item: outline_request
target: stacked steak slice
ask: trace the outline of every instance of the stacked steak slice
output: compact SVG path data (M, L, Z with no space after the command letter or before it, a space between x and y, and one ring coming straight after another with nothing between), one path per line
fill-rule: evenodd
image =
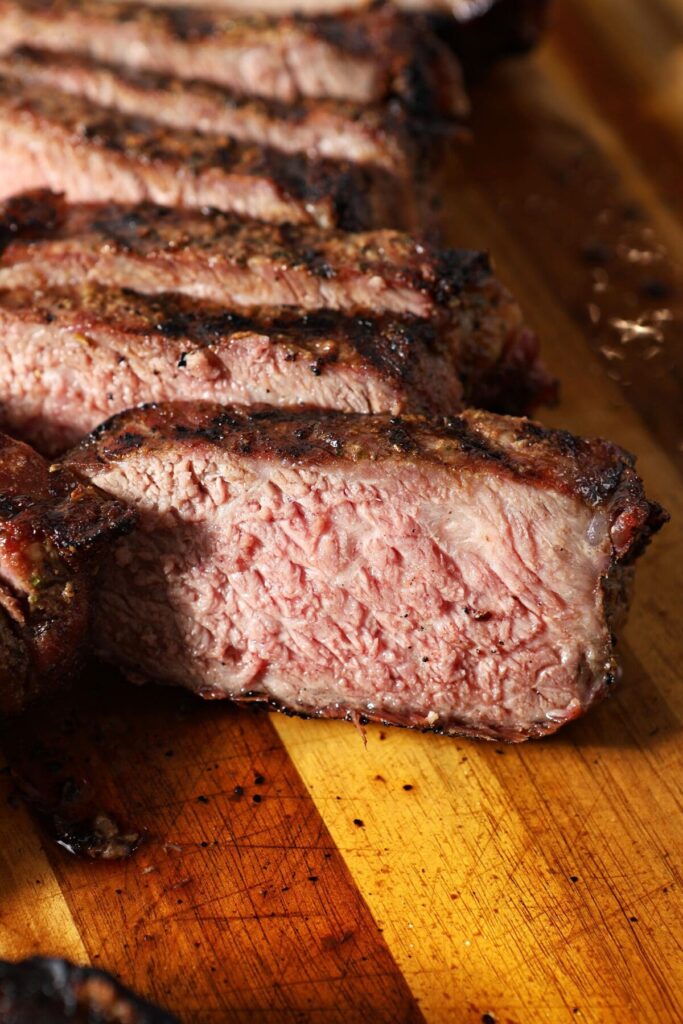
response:
M303 98L295 104L246 95L203 82L100 62L83 56L22 48L0 60L0 73L25 83L50 87L126 114L149 119L172 128L229 136L238 141L256 143L284 153L304 154L313 159L337 160L378 167L400 179L408 180L418 160L421 134L428 126L412 120L401 106L364 106L342 101ZM446 124L440 122L433 127L444 128Z
M527 422L473 411L441 421L334 413L257 411L197 403L142 408L114 417L66 458L65 466L139 512L139 529L118 544L100 582L94 641L98 653L140 675L186 686L207 697L266 701L295 713L365 719L513 741L552 732L603 696L615 678L614 635L627 605L633 561L665 519L662 509L646 500L630 456L604 441L586 441Z
M148 119L103 108L83 98L57 92L47 86L19 85L17 78L0 76L0 145L4 154L0 170L0 199L14 194L19 181L26 188L52 187L72 200L138 202L145 200L185 207L212 207L276 223L312 223L324 227L340 227L353 230L390 224L413 229L418 225L412 190L401 197L400 186L383 170L318 160L220 136L168 128Z
M112 539L131 527L135 516L118 502L108 499L61 467L52 471L41 457L25 445L0 434L0 712L15 711L37 693L62 683L73 672L82 654L88 628L92 591L99 558Z
M28 44L58 51L79 51L94 58L189 79L205 80L243 94L294 103L304 98L344 100L364 105L380 104L396 98L417 115L430 117L436 114L460 116L465 110L458 66L449 51L421 25L389 5L358 12L345 12L329 18L238 16L227 12L149 7L98 0L0 0L0 47L5 50Z
M306 227L274 226L222 214L181 211L151 206L69 205L47 192L19 197L6 205L0 224L0 348L4 356L0 373L0 399L4 424L51 453L64 448L111 413L145 401L194 398L294 406L304 404L362 412L428 412L447 415L466 402L512 411L524 410L553 395L553 383L539 362L537 341L522 321L520 310L493 275L483 254L435 249L397 232L334 233Z
M0 199L23 188L52 187L74 201L154 202L187 207L212 207L278 223L309 223L352 230L386 226L433 231L436 226L429 181L429 156L467 110L457 59L425 28L390 6L323 19L244 17L208 12L101 3L97 0L0 0L0 143L6 156L0 169ZM40 54L13 53L13 48L29 43L44 48Z

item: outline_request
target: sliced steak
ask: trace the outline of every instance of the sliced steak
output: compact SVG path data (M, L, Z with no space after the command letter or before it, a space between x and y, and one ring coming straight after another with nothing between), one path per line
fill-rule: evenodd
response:
M410 121L398 107L360 107L349 103L321 100L302 100L294 105L244 96L207 83L102 63L89 58L24 48L0 59L0 73L84 97L95 103L138 117L148 118L171 127L224 135L290 153L303 153L312 159L325 159L377 166L401 178L411 178L420 150L414 140L420 126ZM440 135L453 134L454 127L442 122Z
M179 1024L176 1018L140 999L108 974L100 970L76 966L64 960L35 957L15 963L0 960L0 1024L100 1024Z
M223 214L173 210L145 204L133 207L114 205L68 205L48 192L19 196L0 210L0 289L72 287L86 281L153 294L174 291L235 309L241 306L295 306L304 312L325 309L377 317L387 314L428 318L458 354L458 367L468 401L507 411L521 411L554 396L554 384L540 364L537 339L524 325L518 306L495 278L483 253L436 250L405 234L389 231L355 234L333 233L310 227L268 225Z
M305 313L291 309L241 309L238 313L176 295L142 296L132 292L85 285L78 288L34 292L23 288L0 293L0 419L5 427L50 455L63 451L115 412L150 401L207 399L220 402L267 403L280 406L310 405L347 411L400 413L405 411L448 414L462 406L462 388L458 373L458 353L427 320L408 317L352 317L329 311Z
M144 407L112 418L64 460L67 467L136 510L140 517L137 531L118 542L102 573L94 624L94 644L99 655L138 675L187 687L208 698L267 701L290 712L332 717L365 718L442 732L516 741L553 732L604 695L617 674L612 638L626 607L634 559L667 516L646 499L631 457L606 441L584 441L528 422L471 411L436 423L418 418L264 411L192 403Z
M0 712L16 711L37 693L52 688L67 678L79 662L88 624L93 582L100 552L113 538L132 525L133 514L62 469L52 472L45 461L28 446L0 434Z
M361 104L377 104L396 96L410 109L425 116L440 114L460 116L468 110L457 61L426 27L389 6L327 18L240 16L202 10L151 8L141 4L124 4L100 0L0 0L0 49L7 51L24 44L52 50L81 52L95 58L190 79L203 79L236 91L292 103L304 97L345 100Z
M276 223L313 223L323 228L340 227L353 230L390 225L415 229L415 210L411 202L412 190L381 170L325 161L314 161L301 154L289 154L220 136L172 129L144 118L120 113L50 87L16 82L16 78L0 76L0 146L4 154L0 167L0 199L13 195L20 181L25 188L53 188L74 201L156 202L172 206L211 207Z

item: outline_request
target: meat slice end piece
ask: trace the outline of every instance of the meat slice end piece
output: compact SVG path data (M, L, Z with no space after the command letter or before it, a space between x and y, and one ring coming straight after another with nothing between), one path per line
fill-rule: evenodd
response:
M0 712L18 711L33 696L66 682L80 661L89 621L91 592L100 553L107 543L133 525L134 513L108 498L61 467L52 468L29 446L0 434L0 651Z

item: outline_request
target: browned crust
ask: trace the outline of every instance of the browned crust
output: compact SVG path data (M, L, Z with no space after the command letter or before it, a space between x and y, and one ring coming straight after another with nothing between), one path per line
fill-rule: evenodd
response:
M346 274L359 272L377 276L424 295L437 307L458 296L465 288L491 280L492 274L486 254L469 250L439 250L401 231L383 230L351 234L340 231L325 231L315 226L267 224L216 211L178 210L145 203L134 205L107 203L67 204L63 197L44 189L18 195L0 205L0 265L11 265L40 246L82 238L84 246L135 255L145 259L171 254L180 262L184 253L224 254L234 264L245 265L255 256L270 259L282 269L301 267L320 280L343 279Z
M154 354L164 343L181 342L188 353L200 349L219 348L237 334L251 333L268 337L271 343L284 349L288 362L305 361L317 377L337 367L351 367L374 374L406 392L407 408L419 412L455 412L441 395L459 390L444 387L445 381L434 381L435 360L441 360L443 377L455 376L457 368L444 337L432 323L415 317L391 317L348 316L332 311L309 312L292 307L227 309L207 302L200 302L175 293L146 296L128 290L112 289L89 283L79 288L49 289L37 292L30 289L0 289L0 324L7 322L66 330L87 336L91 332L110 335L135 346L136 355Z
M4 1018L17 1024L60 1024L68 1020L74 1024L179 1024L176 1018L141 999L105 972L87 967L79 967L64 960L36 957L15 963L0 960L0 1003Z
M222 49L229 60L232 47L277 45L288 39L294 49L325 43L341 64L352 61L371 66L374 76L372 103L397 98L408 108L424 118L439 114L461 116L468 111L457 60L420 19L412 18L386 4L369 10L343 13L330 17L306 18L294 15L280 17L232 15L226 12L181 8L149 8L141 4L106 2L102 0L1 0L0 5L0 29L5 18L9 31L15 33L14 44L34 44L37 36L43 46L93 53L92 39L99 35L125 30L127 39L132 31L138 39L152 38L159 49L166 42L196 55L206 46ZM162 70L148 54L131 56L131 61L152 70ZM58 26L60 32L43 37L42 32Z
M211 189L220 179L239 191L241 179L263 181L291 206L290 219L349 230L361 230L390 223L410 227L415 226L410 203L400 183L391 175L378 168L364 168L348 163L309 158L304 154L288 154L254 144L238 142L224 135L212 135L166 127L146 118L126 115L46 86L21 83L13 77L0 77L0 117L9 127L16 126L31 134L31 150L48 141L66 149L87 169L88 154L99 153L110 159L111 174L104 179L102 200L116 198L115 166L135 168L142 177L150 170L174 178L180 175L192 181L200 197L204 181ZM67 191L70 186L69 171L65 168L59 184ZM60 167L53 166L53 173L59 177ZM22 144L22 134L17 139L18 152ZM91 180L89 188L94 189L98 182Z
M204 82L97 61L81 55L59 53L23 47L0 59L0 73L88 96L89 90L98 95L106 90L112 97L111 105L118 107L122 90L129 103L135 98L147 108L153 101L163 99L167 108L186 98L194 100L198 109L220 113L224 110L240 111L246 116L253 115L258 123L277 122L294 130L305 128L323 133L331 126L336 129L347 125L352 133L361 133L373 145L375 156L366 162L374 163L399 176L410 177L423 150L427 150L430 139L458 135L456 125L448 120L425 124L410 116L398 105L368 107L342 101L303 98L294 104L248 96ZM160 109L155 118L168 124L178 124L172 112Z
M0 604L7 657L0 668L0 711L15 710L38 692L58 684L68 677L80 658L89 614L89 596L98 555L110 540L133 527L134 513L108 498L61 466L51 471L46 462L27 446L0 434Z
M171 403L141 407L111 418L66 458L66 465L87 477L97 474L103 465L153 452L203 445L214 446L234 458L266 459L289 464L312 466L335 462L351 465L368 460L429 464L450 473L471 472L482 468L542 489L553 489L571 496L588 507L605 511L610 519L613 561L624 564L636 557L668 518L666 511L645 497L642 482L634 470L634 457L609 441L581 439L565 431L550 430L532 421L471 410L433 422L417 416L371 416L307 410L296 412L266 408L225 407L211 403Z

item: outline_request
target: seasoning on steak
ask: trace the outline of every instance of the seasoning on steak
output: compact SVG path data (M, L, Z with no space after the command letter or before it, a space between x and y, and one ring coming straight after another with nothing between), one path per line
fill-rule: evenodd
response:
M327 311L304 313L291 308L229 310L173 294L147 296L88 284L70 289L0 291L0 419L5 427L49 455L63 451L113 413L149 401L202 399L296 407L307 404L346 411L451 413L462 406L462 388L458 373L458 354L430 322L412 317L353 317Z
M137 202L149 200L171 206L212 207L277 223L314 223L324 228L339 227L355 230L388 225L415 228L415 209L403 184L381 170L325 161L312 161L302 154L287 154L250 143L237 142L225 136L177 130L137 116L123 114L46 86L20 83L13 77L0 77L0 147L4 153L0 168L0 200L16 193L18 181L26 188L53 188L74 201L106 201Z
M175 291L236 310L242 306L297 306L301 311L332 310L375 317L387 314L428 318L443 334L455 353L467 401L506 411L523 411L554 396L554 384L540 362L536 337L524 326L519 308L492 273L485 254L466 251L440 251L395 230L355 234L325 232L313 227L269 225L224 214L166 209L147 204L131 207L116 205L68 205L48 192L19 196L0 209L0 289L70 287L89 281L150 294Z
M88 624L93 582L100 554L113 538L131 527L134 516L119 503L110 500L63 468L53 472L45 461L27 445L0 434L0 712L14 712L35 695L55 686L68 677L79 661Z
M467 69L477 68L501 57L526 51L536 43L544 26L549 0L393 0L394 5L414 17L423 16L437 36L451 45ZM241 14L283 16L297 12L310 18L332 16L351 11L363 11L373 6L375 0L212 0L211 7ZM193 8L207 6L206 0L145 0L153 6Z
M449 733L516 741L553 732L602 697L616 677L613 636L626 609L635 558L667 517L660 507L647 501L630 455L602 440L587 441L528 422L472 411L437 422L417 418L310 412L292 413L193 403L144 407L116 416L66 457L65 465L139 512L139 529L116 544L102 574L94 623L94 644L99 655L143 676L187 687L208 698L267 701L290 712L329 717L363 718Z
M0 73L82 96L95 103L177 128L224 135L246 142L255 142L287 153L303 153L312 159L325 159L377 166L400 178L411 178L423 147L415 145L415 137L424 127L413 122L397 107L361 107L348 103L326 100L302 100L295 105L240 95L210 84L98 62L89 58L24 48L0 59ZM455 128L442 122L439 126L441 135L457 133Z
M53 50L81 52L96 59L187 78L206 80L239 92L294 103L304 97L345 100L361 104L377 104L396 97L409 109L425 117L437 114L461 116L468 111L457 59L426 27L388 5L361 12L350 12L331 18L240 16L205 10L150 8L141 4L116 3L109 0L0 0L0 49L6 52L22 44Z
M15 963L0 960L0 1024L100 1024L180 1024L176 1018L141 999L104 971L74 965L64 960L35 957Z

